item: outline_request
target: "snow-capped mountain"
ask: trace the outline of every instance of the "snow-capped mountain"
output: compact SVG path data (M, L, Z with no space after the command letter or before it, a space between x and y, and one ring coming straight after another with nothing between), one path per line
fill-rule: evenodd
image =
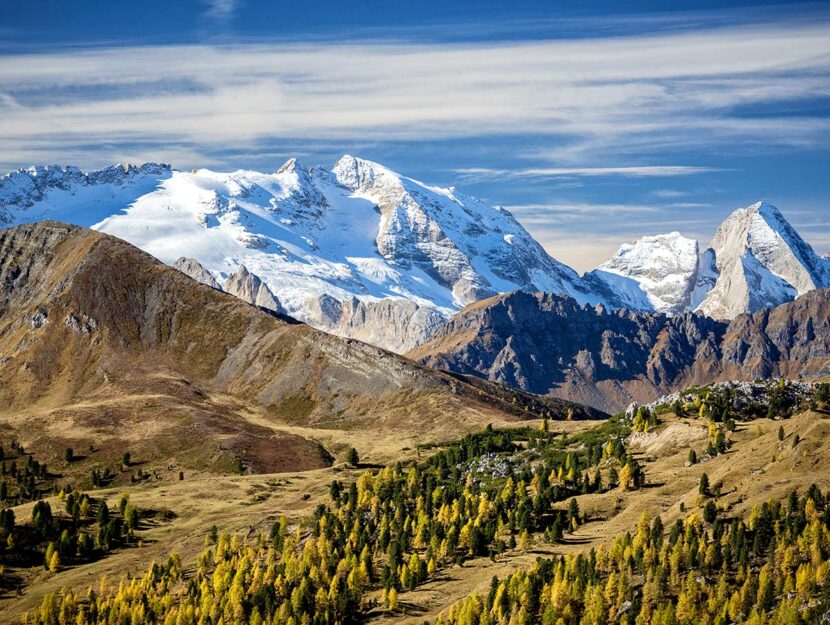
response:
M830 286L830 263L816 254L810 245L805 242L774 205L766 202L760 202L746 208L736 210L721 225L701 258L697 281L691 303L692 308L716 319L730 319L741 313L781 304L814 289Z
M550 256L508 211L455 191L427 185L366 160L344 155L330 170L318 166L308 170L293 158L272 174L242 170L224 174L208 170L176 171L167 165L115 166L86 174L75 167L37 167L13 172L0 179L0 226L50 219L91 227L127 240L197 280L328 331L404 352L430 337L440 325L465 305L499 293L524 289L573 296L578 303L674 314L693 309L718 318L730 318L763 306L779 304L812 289L830 285L830 262L817 256L771 204L761 203L735 212L722 224L707 250L699 256L696 242L677 233L649 236L621 247L614 257L583 277Z
M0 223L8 225L50 218L90 227L127 240L169 264L179 261L179 267L204 282L214 281L241 294L244 299L278 309L322 329L366 339L398 351L406 351L464 305L499 292L527 289L572 295L582 303L602 301L587 288L576 272L550 257L509 212L449 189L434 187L397 174L379 164L344 155L330 171L320 167L308 170L293 158L272 174L249 171L222 173L202 169L191 172L176 171L165 165L117 166L85 174L76 168L40 167L16 171L0 179Z
M698 245L696 240L684 237L678 231L666 234L642 237L632 244L623 244L613 257L588 274L587 278L600 282L615 295L616 300L628 309L662 312L669 314L677 314L689 308L692 289L696 280L698 265Z
M38 166L14 171L0 178L0 226L50 219L89 226L130 205L135 199L156 189L162 181L171 177L173 173L169 166L164 164L147 163L139 167L131 165L117 165L84 174L78 167Z
M673 315L690 309L717 319L731 319L740 314L779 305L814 289L830 287L830 261L818 256L771 203L761 202L734 211L720 226L708 247L699 256L697 243L676 233L644 237L632 244L624 244L616 255L584 277L600 292L610 291L606 298L634 310L666 312Z

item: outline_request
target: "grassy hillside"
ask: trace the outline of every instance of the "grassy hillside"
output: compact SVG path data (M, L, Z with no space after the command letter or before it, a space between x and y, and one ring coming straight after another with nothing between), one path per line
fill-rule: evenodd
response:
M826 447L830 414L807 410L786 419L739 421L727 437L727 450L711 458L704 452L718 427L706 419L665 414L646 432L632 432L632 422L549 422L547 434L541 421L505 430L486 431L449 446L413 448L390 437L368 449L367 456L394 463L382 471L378 466L336 466L303 473L210 478L91 491L91 496L117 506L118 492L126 490L137 509L152 512L136 533L137 540L90 564L61 568L53 573L40 568L31 570L22 597L7 593L2 612L9 623L39 604L50 591L63 598L67 588L74 589L83 607L88 585L98 590L102 573L107 575L103 597L117 589L117 579L126 574L142 578L149 561L166 562L171 551L178 554L182 567L164 572L178 580L164 586L174 606L184 600L192 580L215 575L215 565L203 561L196 567L206 539L212 554L217 549L210 537L212 526L240 542L223 546L229 566L237 566L248 552L253 583L258 562L281 561L297 548L302 556L324 528L335 528L329 538L332 552L315 556L332 560L320 570L336 571L341 560L348 571L365 563L370 574L344 596L347 604L371 622L386 623L433 621L443 613L445 622L456 622L450 607L476 590L482 598L488 596L494 575L502 580L515 571L532 569L537 558L588 553L590 549L609 548L627 532L634 533L645 512L651 524L658 515L667 538L676 522L704 524L697 540L710 544L714 525L704 520L710 503L724 528L738 518L748 521L767 501L787 502L795 490L802 499L814 483L823 496L830 488L830 456ZM264 617L255 587L240 578L246 599L239 604L245 619L252 619L254 605ZM626 479L625 466L635 462L643 469L639 485L632 478L625 490L612 482ZM458 489L450 498L447 513L433 488L442 484L441 472L446 470L446 487ZM802 608L815 607L825 587L812 583ZM294 541L271 543L272 525L285 516L283 535ZM232 582L213 599L227 608ZM765 558L759 555L744 572L759 574ZM448 549L445 542L453 525L458 528L458 543ZM633 575L630 593L642 593L643 578ZM472 544L465 528L478 524L482 531ZM392 536L401 542L399 552L392 556L387 542ZM393 576L386 568L392 557L402 565ZM459 497L468 504L457 513L450 503ZM18 518L26 519L32 505L17 508ZM727 580L731 593L738 578L736 568ZM708 475L709 490L700 494L702 474ZM396 587L396 606L390 610L391 588ZM541 485L537 477L550 472L554 477ZM386 538L381 538L385 515L390 525ZM698 462L689 465L689 450L696 450ZM816 567L827 561L822 546ZM429 492L435 506L422 508ZM784 595L775 594L772 605L779 606ZM341 484L333 499L331 481ZM279 595L271 606L278 614ZM355 542L348 547L349 527ZM407 566L417 573L401 573ZM600 487L593 485L599 471ZM482 509L482 496L490 502Z
M388 430L405 439L422 440L470 431L489 423L537 417L603 416L577 405L479 385L425 369L395 355L358 342L337 338L272 314L196 282L120 240L90 231L55 223L41 223L0 231L0 442L19 442L41 463L46 463L57 482L88 487L93 471L110 471L112 486L132 482L138 470L165 479L203 474L264 473L313 469L328 466L346 447L335 432ZM132 454L134 470L124 472L121 459L126 452ZM73 449L73 460L64 462L68 448Z
M733 388L697 388L667 404L610 419L580 406L428 370L387 352L330 336L273 315L197 283L115 239L58 224L41 224L0 232L0 567L0 623L40 622L232 623L463 622L465 613L500 621L587 622L633 622L647 604L649 622L672 623L665 604L704 601L676 581L679 576L705 579L710 622L762 620L774 614L813 619L826 591L830 474L828 398L806 396L799 385L773 384L746 404ZM720 539L748 545L745 556L720 553L720 569L706 555ZM543 590L530 605L522 605L520 586ZM743 610L763 587L763 613ZM653 563L674 570L664 585ZM600 549L609 556L599 565L587 554ZM676 565L664 545L682 552ZM772 573L764 564L785 562ZM536 565L539 556L556 563Z

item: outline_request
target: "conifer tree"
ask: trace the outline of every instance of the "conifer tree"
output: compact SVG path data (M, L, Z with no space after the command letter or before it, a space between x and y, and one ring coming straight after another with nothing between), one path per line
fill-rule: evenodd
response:
M708 475L704 472L701 476L699 483L699 492L700 494L708 497L710 494L710 485Z

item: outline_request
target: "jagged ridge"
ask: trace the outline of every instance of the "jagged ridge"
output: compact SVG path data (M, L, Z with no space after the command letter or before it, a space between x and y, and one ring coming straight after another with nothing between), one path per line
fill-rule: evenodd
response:
M524 289L572 296L580 303L603 304L608 308L664 312L673 315L692 309L723 319L787 301L814 288L830 286L830 261L818 257L772 205L763 202L734 212L721 226L707 249L699 257L696 242L677 233L649 236L622 246L614 257L583 277L550 256L507 211L456 191L426 185L369 161L345 155L329 170L319 167L308 169L292 158L272 174L241 170L231 173L174 171L168 165L116 166L86 174L73 167L39 167L15 171L0 180L0 223L21 223L52 216L122 237L170 264L183 257L189 259L185 272L203 282L226 286L247 301L279 311L325 330L403 352L428 339L444 321L467 304L501 293Z
M646 402L668 392L692 385L732 379L749 380L779 376L794 378L830 374L830 289L812 291L791 303L742 315L727 323L689 312L670 317L659 313L620 311L609 313L602 307L590 308L565 297L542 294L515 293L479 302L460 312L428 342L412 351L409 356L429 366L482 377L529 391L577 400L613 413L622 409L632 401Z

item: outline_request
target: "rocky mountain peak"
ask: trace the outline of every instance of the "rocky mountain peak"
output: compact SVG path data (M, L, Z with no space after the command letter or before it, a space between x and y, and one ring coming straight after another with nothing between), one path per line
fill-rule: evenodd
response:
M405 319L394 319L409 312L408 305L373 305L387 299L414 303L421 317L415 336L436 325L435 316L445 319L467 304L502 293L519 290L540 291L572 296L581 304L676 314L691 307L726 318L792 297L830 282L830 263L817 257L772 205L762 203L734 213L698 261L694 241L676 233L646 237L621 247L613 258L583 277L553 258L509 212L461 192L420 182L365 159L346 154L329 170L317 166L310 171L296 159L288 159L274 174L246 170L224 173L207 170L175 171L165 164L119 165L85 173L76 167L45 166L15 171L0 180L0 225L53 219L95 228L127 240L171 265L182 257L194 260L211 277L234 275L242 264L251 270L288 314L318 327L352 336L369 336L383 346L401 350L411 346L412 337L395 334L412 330ZM355 298L366 306L346 306L355 313L334 322L309 304L324 294L345 305ZM720 289L728 306L712 303L709 293ZM384 326L382 332L357 327L374 319ZM738 267L745 280L729 278L725 265ZM206 274L192 268L206 282Z
M378 183L383 183L387 186L396 183L400 184L400 178L390 170L374 162L349 155L343 155L332 168L332 173L341 185L354 191L359 190L365 190L373 187Z
M196 259L184 257L181 257L174 262L172 266L197 281L201 283L216 289L221 290L221 286L214 276L201 265Z
M698 266L698 245L696 240L684 237L677 231L669 233L642 237L631 244L623 244L614 256L590 273L590 278L600 281L616 295L619 304L635 310L652 310L669 314L677 314L689 308L692 288L695 282Z
M719 319L731 319L740 314L783 303L814 289L830 286L830 263L817 255L785 218L777 207L768 201L760 201L744 208L737 209L722 222L709 245L699 254L697 242L676 232L639 238L634 244L624 244L612 258L583 277L612 304L636 310L664 312L668 314L679 314L686 310L695 310Z
M236 271L227 277L224 286L225 291L251 304L280 313L284 312L278 300L257 275L251 273L244 265L240 265Z
M776 207L768 202L759 202L748 207L736 210L721 224L703 255L693 302L697 310L715 318L733 318L738 314L780 304L814 289L830 286L830 268L801 237Z
M277 174L292 173L297 173L298 171L305 172L309 172L297 158L292 157L288 159L285 163L278 168L276 172Z

